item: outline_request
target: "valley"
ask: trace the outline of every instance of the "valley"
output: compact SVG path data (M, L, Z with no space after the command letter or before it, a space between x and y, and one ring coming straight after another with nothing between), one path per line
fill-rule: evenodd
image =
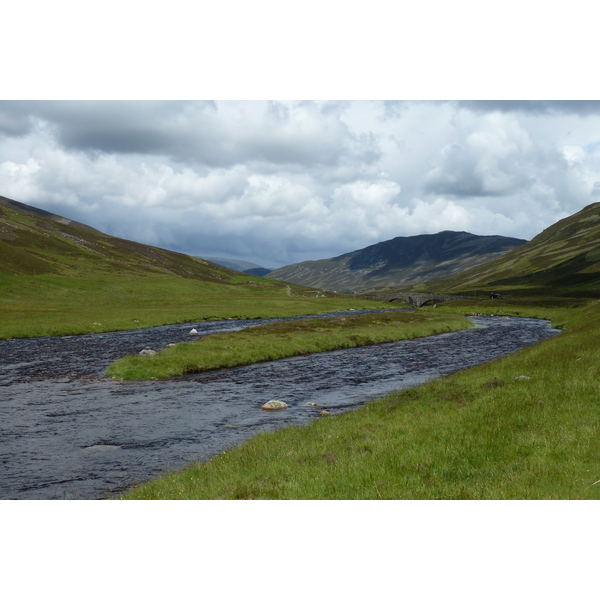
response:
M450 323L492 315L501 322L512 317L546 319L563 333L504 357L404 391L385 390L386 397L363 403L356 410L267 433L254 430L215 455L204 449L200 462L127 491L126 498L403 499L600 499L598 366L593 350L600 340L600 204L594 204L550 227L529 242L518 240L472 254L472 235L448 231L430 237L444 244L402 255L416 269L402 277L374 250L345 256L337 275L362 272L373 276L367 285L356 279L337 280L350 288L364 285L359 294L323 290L320 275L306 285L281 280L243 273L205 260L107 236L91 227L0 197L0 337L5 345L37 337L41 344L89 338L101 343L104 335L133 336L154 326L247 322L262 318L295 317L345 311L393 309L410 306L384 300L428 293L440 299L407 312L442 329ZM105 387L157 385L153 380L138 383L120 382L97 372L92 381L69 373L67 364L64 378L56 381L68 391L71 383L84 404ZM383 324L382 337L369 337L367 320L344 318L320 332L327 339L345 321L350 338L364 338L375 353L384 352L393 324ZM257 330L256 339L272 348L292 346L301 340L305 327ZM334 349L347 342L336 341L316 354L313 345L300 348L294 361L310 356L315 373ZM258 346L245 333L214 339L234 357L245 347ZM122 446L109 435L97 435L82 447L96 449L85 460L98 460L97 448ZM243 369L259 368L254 363L280 358L260 351L248 358ZM229 373L230 363L209 363L207 373ZM356 365L348 373L333 369L332 390L339 380L356 373ZM13 403L31 383L17 382L22 389L6 400ZM146 447L135 459L145 463L153 454ZM2 365L6 377L28 363L18 366ZM340 406L351 392L340 386ZM456 253L461 244L471 248L466 254ZM489 299L491 291L502 293L502 299ZM484 361L489 357L481 347L477 357ZM112 400L100 393L103 405ZM7 440L20 431L7 431ZM424 367L433 355L425 353ZM277 360L264 365L285 364ZM57 418L72 418L59 412Z

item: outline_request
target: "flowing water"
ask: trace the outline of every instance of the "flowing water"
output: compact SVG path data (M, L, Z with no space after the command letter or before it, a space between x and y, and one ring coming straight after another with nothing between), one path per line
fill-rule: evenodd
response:
M123 382L104 377L104 370L113 360L149 347L158 350L167 344L190 340L188 333L193 326L201 335L262 324L267 320L204 322L142 330L57 338L40 338L0 341L0 499L90 499L111 498L133 484L210 457L257 434L289 425L303 425L318 417L319 410L306 404L313 401L334 415L361 405L371 400L507 354L558 334L546 321L518 318L470 317L479 328L426 338L336 351L161 381ZM270 399L284 400L290 408L278 411L263 411L260 407Z

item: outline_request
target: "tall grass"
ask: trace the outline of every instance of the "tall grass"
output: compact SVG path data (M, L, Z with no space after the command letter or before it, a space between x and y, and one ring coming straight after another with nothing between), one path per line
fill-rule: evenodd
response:
M207 461L131 489L127 499L600 499L600 479L600 304L593 302L577 308L526 305L519 307L495 302L494 310L549 317L551 313L565 325L564 334L496 361L388 397L342 415L321 419L305 427L291 427L274 433L262 434Z

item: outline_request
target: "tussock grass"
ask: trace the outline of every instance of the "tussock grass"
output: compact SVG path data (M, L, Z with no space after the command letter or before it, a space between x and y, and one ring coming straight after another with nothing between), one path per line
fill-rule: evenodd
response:
M566 331L559 336L501 359L371 403L359 409L313 422L308 427L292 427L273 433L262 434L207 461L131 489L127 499L549 499L600 499L600 386L600 304L592 301L577 307L544 306L533 301L520 307L495 302L493 310L518 311L524 316L538 316L562 321ZM529 379L514 379L525 374Z
M110 366L106 375L121 379L165 378L225 367L233 367L306 354L433 335L471 327L471 323L464 316L435 313L421 313L410 311L348 316L268 324L239 331L209 335L195 342L180 344L163 350L153 357L135 355L126 357Z

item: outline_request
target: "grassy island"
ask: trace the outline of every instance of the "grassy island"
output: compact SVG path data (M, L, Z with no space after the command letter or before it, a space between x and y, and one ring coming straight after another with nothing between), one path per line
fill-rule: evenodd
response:
M174 377L214 369L239 366L300 355L402 340L433 335L473 327L472 323L464 316L444 313L408 311L404 312L387 312L271 323L238 331L209 335L197 341L179 344L165 349L154 356L132 355L119 360L108 368L107 375L121 379L141 379Z

